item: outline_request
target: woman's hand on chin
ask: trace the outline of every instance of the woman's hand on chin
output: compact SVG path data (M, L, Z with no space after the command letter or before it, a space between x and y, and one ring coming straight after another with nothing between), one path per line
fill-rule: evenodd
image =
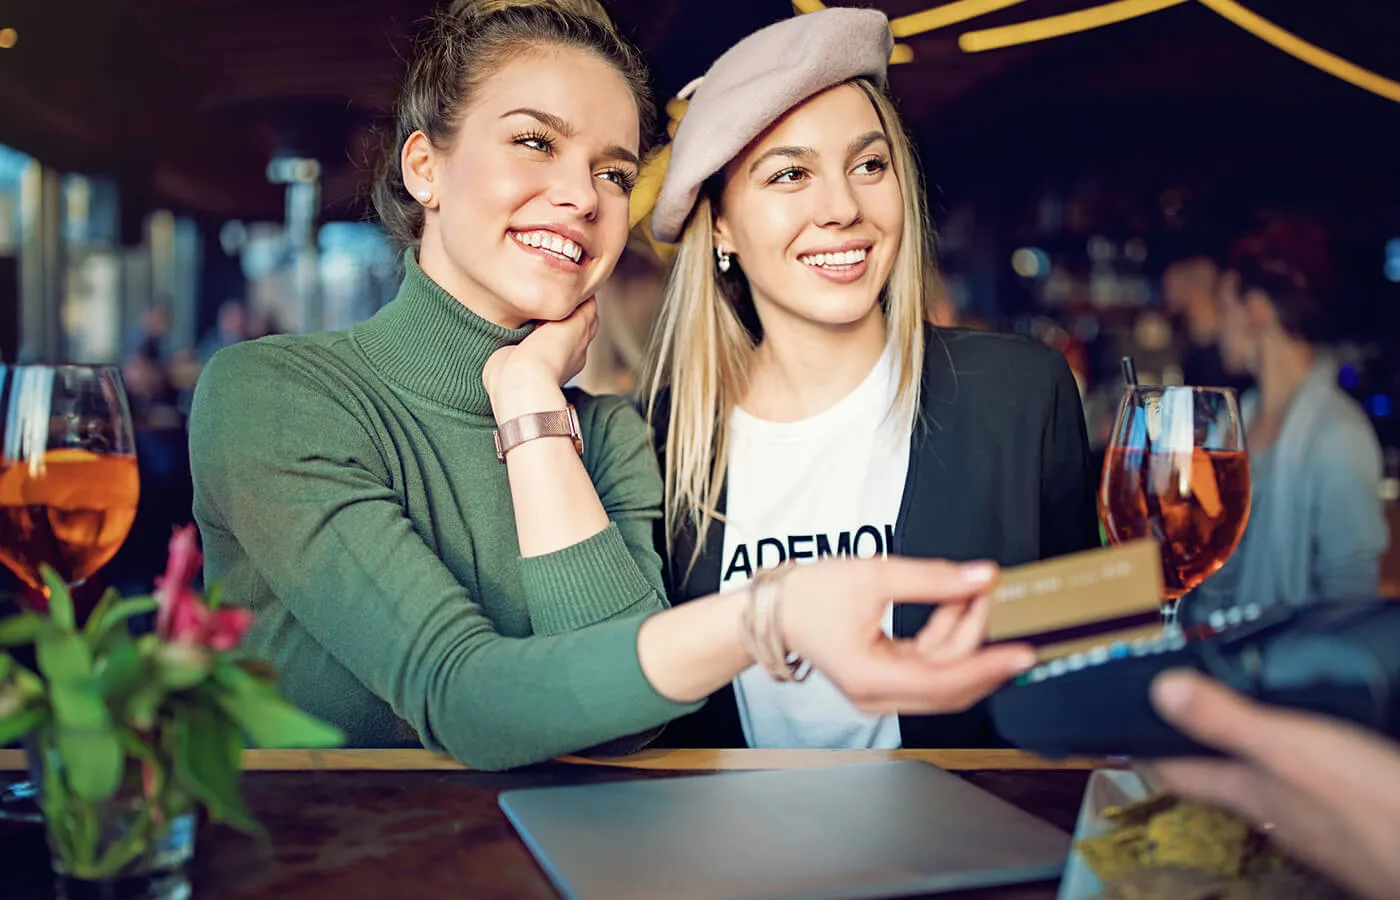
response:
M519 344L501 348L491 355L483 371L483 381L498 420L503 421L520 414L558 408L558 389L578 374L584 366L588 349L598 330L597 300L590 296L565 319L542 323ZM546 401L553 405L530 408Z

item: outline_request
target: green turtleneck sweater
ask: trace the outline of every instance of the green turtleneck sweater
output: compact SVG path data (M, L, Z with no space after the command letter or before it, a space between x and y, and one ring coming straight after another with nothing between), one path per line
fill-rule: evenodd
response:
M226 600L253 609L256 619L245 646L277 666L289 700L345 730L351 747L428 746L476 767L507 769L653 728L695 707L673 704L655 692L640 669L635 640L642 619L667 606L651 530L659 514L662 488L642 420L623 399L571 392L585 441L584 462L612 523L605 531L553 554L523 559L519 552L506 469L494 456L492 410L480 374L492 351L523 339L530 329L505 330L474 315L423 274L409 253L400 294L373 317L346 332L276 337L231 346L215 355L198 382L190 423L195 515L204 540L207 580L223 580Z

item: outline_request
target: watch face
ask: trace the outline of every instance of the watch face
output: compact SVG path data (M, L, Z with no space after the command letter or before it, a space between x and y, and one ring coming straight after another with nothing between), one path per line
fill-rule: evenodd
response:
M578 418L576 409L573 404L567 404L567 411L569 424L575 447L577 452L582 456L584 447L581 431L581 427Z

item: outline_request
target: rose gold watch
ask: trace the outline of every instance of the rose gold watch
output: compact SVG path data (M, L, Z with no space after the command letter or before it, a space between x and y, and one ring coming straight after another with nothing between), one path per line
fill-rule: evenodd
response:
M522 443L536 438L552 436L564 436L571 437L576 450L581 456L583 452L583 441L576 411L572 404L568 404L565 409L526 414L503 423L493 433L497 458L501 463L505 463L507 452Z

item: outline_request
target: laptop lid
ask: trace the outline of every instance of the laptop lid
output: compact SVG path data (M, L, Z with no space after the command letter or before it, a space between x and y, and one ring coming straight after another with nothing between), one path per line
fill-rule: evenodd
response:
M1071 849L1069 835L952 774L922 761L896 761L848 766L746 772L503 791L498 802L558 891L568 900L654 900L663 896L711 900L808 897L812 900L889 897L1058 879Z

